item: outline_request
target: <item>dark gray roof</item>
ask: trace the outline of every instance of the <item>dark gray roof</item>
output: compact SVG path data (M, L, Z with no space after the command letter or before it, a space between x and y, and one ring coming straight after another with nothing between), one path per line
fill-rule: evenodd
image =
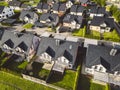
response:
M100 64L104 66L107 70L107 72L109 72L113 73L115 71L120 71L120 49L117 49L117 52L115 56L111 56L110 53L110 52L112 48L113 47L99 46L93 45L89 45L88 48L86 55L86 66L90 68L94 65L99 65Z
M57 14L47 13L45 13L40 16L40 21L46 21L46 23L50 24L53 23L55 25L57 25L58 21L56 21L60 19L59 18ZM51 21L47 21L49 19Z
M35 18L33 17L38 17L38 16L35 12L26 10L23 10L20 15L19 17L20 19L24 19L25 15L26 16L31 19Z
M74 21L79 24L81 24L83 20L83 17L82 16L72 15L68 14L64 17L63 22L72 23L70 22Z
M85 9L86 8L80 5L72 5L71 10L70 8L70 12L77 12L75 13L79 12L83 12Z
M101 14L105 14L106 10L105 12L105 7L100 7L96 5L95 6L91 6L90 9L90 13Z
M78 5L72 5L70 11L71 12L77 12Z
M66 8L66 3L55 3L54 5L53 3L53 8L52 9L56 11L66 11L67 7Z
M80 0L81 3L86 3L90 0Z
M60 33L65 32L69 32L73 31L71 28L63 26L62 25L59 29L59 31Z
M2 37L3 36L4 30L1 30L0 28L0 41Z
M25 34L25 33L20 33L20 32L11 32L11 31L4 30L4 32L1 41L2 42L0 46L2 46L4 43L12 45L12 49L16 48L18 46L21 47L22 49L25 50L25 53L28 53L32 44L32 42L34 35L28 33L28 34L27 33ZM13 44L7 43L9 41L9 42L12 42ZM23 47L26 47L26 48L23 48ZM23 45L23 43L25 44ZM13 45L14 44L14 45Z
M37 6L38 9L45 9L47 10L51 7L46 3L39 2Z
M108 18L102 17L94 16L92 20L90 25L97 26L99 26L104 23L109 27L114 28L114 24L112 23L114 23L114 19L112 18Z
M5 6L0 6L0 13L2 13L4 9Z
M78 48L78 47L80 44L76 42L67 41L63 40L60 40L52 38L46 37L42 37L38 48L37 55L38 56L39 56L43 53L47 51L45 50L49 48L52 49L48 51L51 51L52 54L51 55L53 60L58 60L56 59L60 57L63 56L69 60L72 64L74 64L76 59ZM59 44L57 44L57 41L59 41Z
M14 1L10 1L9 4L9 6L16 6L20 7L21 4L23 4L19 1L15 0Z

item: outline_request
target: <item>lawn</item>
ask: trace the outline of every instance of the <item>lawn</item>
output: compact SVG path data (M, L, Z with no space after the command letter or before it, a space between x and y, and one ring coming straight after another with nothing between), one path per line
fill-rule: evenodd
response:
M8 6L8 3L4 1L0 1L0 6Z
M118 42L120 41L120 37L116 31L116 30L111 31L113 32L107 32L103 34L105 40L113 41Z
M0 82L4 82L4 86L3 84L2 86L3 83L0 83L1 90L15 90L12 88L20 88L20 90L55 90L48 87L44 86L40 84L35 83L24 79L20 77L14 75L1 71L0 72ZM7 86L10 85L12 86Z
M75 82L76 72L70 70L66 70L65 73L65 74L62 80L58 82L53 83L54 85L64 88L68 90L73 90L74 84ZM59 77L58 76L58 78L59 78Z
M50 71L45 69L41 69L39 73L39 77L44 80L46 80L46 79L48 76L50 72Z
M81 74L79 80L78 86L78 90L110 90L110 88L108 84L104 85L92 82L92 79L89 78L84 75Z
M28 29L32 28L33 26L33 24L29 23L28 23L24 25L23 28Z
M90 86L90 90L109 90L109 86L107 85L103 85L95 83L92 82Z

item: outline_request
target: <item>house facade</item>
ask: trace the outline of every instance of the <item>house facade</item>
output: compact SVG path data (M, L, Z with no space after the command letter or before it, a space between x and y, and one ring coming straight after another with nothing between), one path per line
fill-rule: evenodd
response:
M113 18L109 18L101 17L94 16L92 20L91 21L90 26L89 24L89 29L92 30L97 31L102 33L105 32L109 32L114 29L114 25L113 22L114 24L114 19Z
M0 42L1 46L0 48L4 51L4 52L12 54L16 54L25 58L29 61L33 56L36 52L37 48L39 44L39 39L38 37L33 35L33 34L26 33L14 32L4 30L3 35L2 33L1 44Z
M32 11L27 10L23 10L22 12L21 10L21 13L19 17L20 20L26 23L30 23L33 24L38 20L38 16L37 13L36 13Z
M80 44L78 42L74 42L70 41L62 40L54 38L46 37L42 37L38 48L37 54L36 54L38 58L37 61L38 62L46 63L50 63L54 62L55 68L57 64L58 65L57 68L59 67L60 68L62 67L63 69L63 67L67 69L73 69L73 68L75 64L78 50L78 48ZM55 71L54 65L53 68Z
M85 72L90 75L92 75L95 80L104 81L102 82L111 83L116 85L120 85L120 72L119 74L120 68L120 64L119 66L120 62L119 59L120 55L119 52L119 48L109 47L103 46L89 45L88 48L86 55L85 68Z
M14 12L12 7L0 6L0 21L3 21L1 20L6 19L14 15Z

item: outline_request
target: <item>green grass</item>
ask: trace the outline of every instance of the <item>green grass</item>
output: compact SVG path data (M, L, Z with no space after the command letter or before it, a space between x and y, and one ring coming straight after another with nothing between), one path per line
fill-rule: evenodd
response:
M29 62L25 61L17 67L20 69L23 69L24 70L28 63Z
M15 89L12 89L16 87L21 89L22 90L55 90L48 87L44 86L40 84L35 83L24 79L20 77L14 75L1 71L0 72L0 82L3 82L7 84L2 85L1 83L0 86L1 90L13 90ZM11 87L7 86L9 85L13 86Z
M65 73L65 74L62 80L58 82L54 83L53 84L57 86L62 87L68 90L73 90L74 84L75 82L76 72L70 70L66 70Z
M8 6L8 3L3 1L0 1L0 6Z
M0 81L0 87L2 87L1 90L19 90L11 86L4 83L1 83Z
M113 32L105 32L103 35L105 40L113 41L118 42L120 41L120 37L116 31L116 30L111 31Z
M41 69L39 73L39 77L45 80L48 76L50 72L50 71L45 69Z
M32 28L33 24L29 23L28 23L24 25L23 28L28 29Z
M90 88L90 90L109 90L109 89L108 85L103 85L95 83L92 82Z
M78 36L83 37L83 29L78 29L80 30L76 30L71 34L74 36Z

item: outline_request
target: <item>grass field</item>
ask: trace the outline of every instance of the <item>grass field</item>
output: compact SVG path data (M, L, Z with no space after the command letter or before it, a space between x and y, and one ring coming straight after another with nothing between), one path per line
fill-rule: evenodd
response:
M19 90L17 89L24 90L55 90L48 87L44 86L43 85L34 83L35 82L28 81L22 78L8 73L1 71L0 72L0 82L4 82L5 83L0 83L0 90Z
M54 83L53 84L60 87L64 88L68 90L73 90L74 84L75 82L76 72L70 70L66 70L65 73L65 74L62 80L58 82ZM59 78L59 77L58 76L58 78Z

